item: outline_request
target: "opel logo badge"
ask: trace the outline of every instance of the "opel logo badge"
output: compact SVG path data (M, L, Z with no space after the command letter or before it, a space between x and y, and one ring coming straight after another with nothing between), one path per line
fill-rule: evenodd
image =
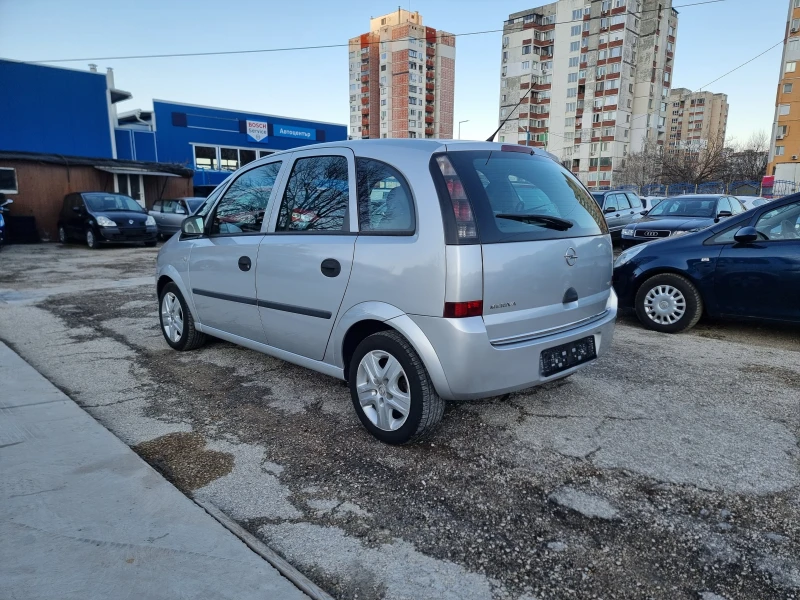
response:
M129 219L129 224L133 225L132 224L135 222L131 219Z
M567 251L564 257L566 261L569 266L572 266L577 262L578 256L574 248L570 247Z

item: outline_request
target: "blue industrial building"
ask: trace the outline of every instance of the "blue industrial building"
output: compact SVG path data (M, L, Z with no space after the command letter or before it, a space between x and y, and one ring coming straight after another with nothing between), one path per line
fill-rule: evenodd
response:
M343 140L347 138L347 129L345 125L294 119L278 116L155 100L153 111L137 110L120 114L115 134L118 157L136 160L153 160L184 165L195 170L194 185L198 192L207 192L240 166L276 151L290 149L319 142Z

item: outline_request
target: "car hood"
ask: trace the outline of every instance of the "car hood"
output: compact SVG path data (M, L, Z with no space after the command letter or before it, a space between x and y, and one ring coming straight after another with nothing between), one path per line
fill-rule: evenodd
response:
M96 218L102 216L112 220L122 227L138 225L144 225L144 224L148 217L147 213L132 211L94 211L90 214ZM133 220L133 224L129 222Z
M705 217L681 217L655 216L653 217L647 216L633 224L633 229L661 229L673 231L685 231L695 229L703 229L711 226L716 223L713 218Z

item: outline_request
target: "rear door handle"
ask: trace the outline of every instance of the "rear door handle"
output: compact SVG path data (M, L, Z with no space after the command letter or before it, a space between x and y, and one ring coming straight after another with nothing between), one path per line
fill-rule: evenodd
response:
M335 277L339 275L341 271L341 265L337 260L329 258L324 260L321 264L321 270L322 274L328 277Z
M241 256L238 261L238 266L240 270L246 272L250 270L251 266L251 259L246 256Z

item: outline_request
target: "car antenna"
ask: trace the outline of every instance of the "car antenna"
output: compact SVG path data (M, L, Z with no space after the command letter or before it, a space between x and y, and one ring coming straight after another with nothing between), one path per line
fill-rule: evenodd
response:
M512 116L514 112L520 105L523 101L530 93L533 89L533 85L531 85L526 93L514 107L507 117L502 121L498 127L486 140L488 142L492 142L494 138L499 132L507 121Z

